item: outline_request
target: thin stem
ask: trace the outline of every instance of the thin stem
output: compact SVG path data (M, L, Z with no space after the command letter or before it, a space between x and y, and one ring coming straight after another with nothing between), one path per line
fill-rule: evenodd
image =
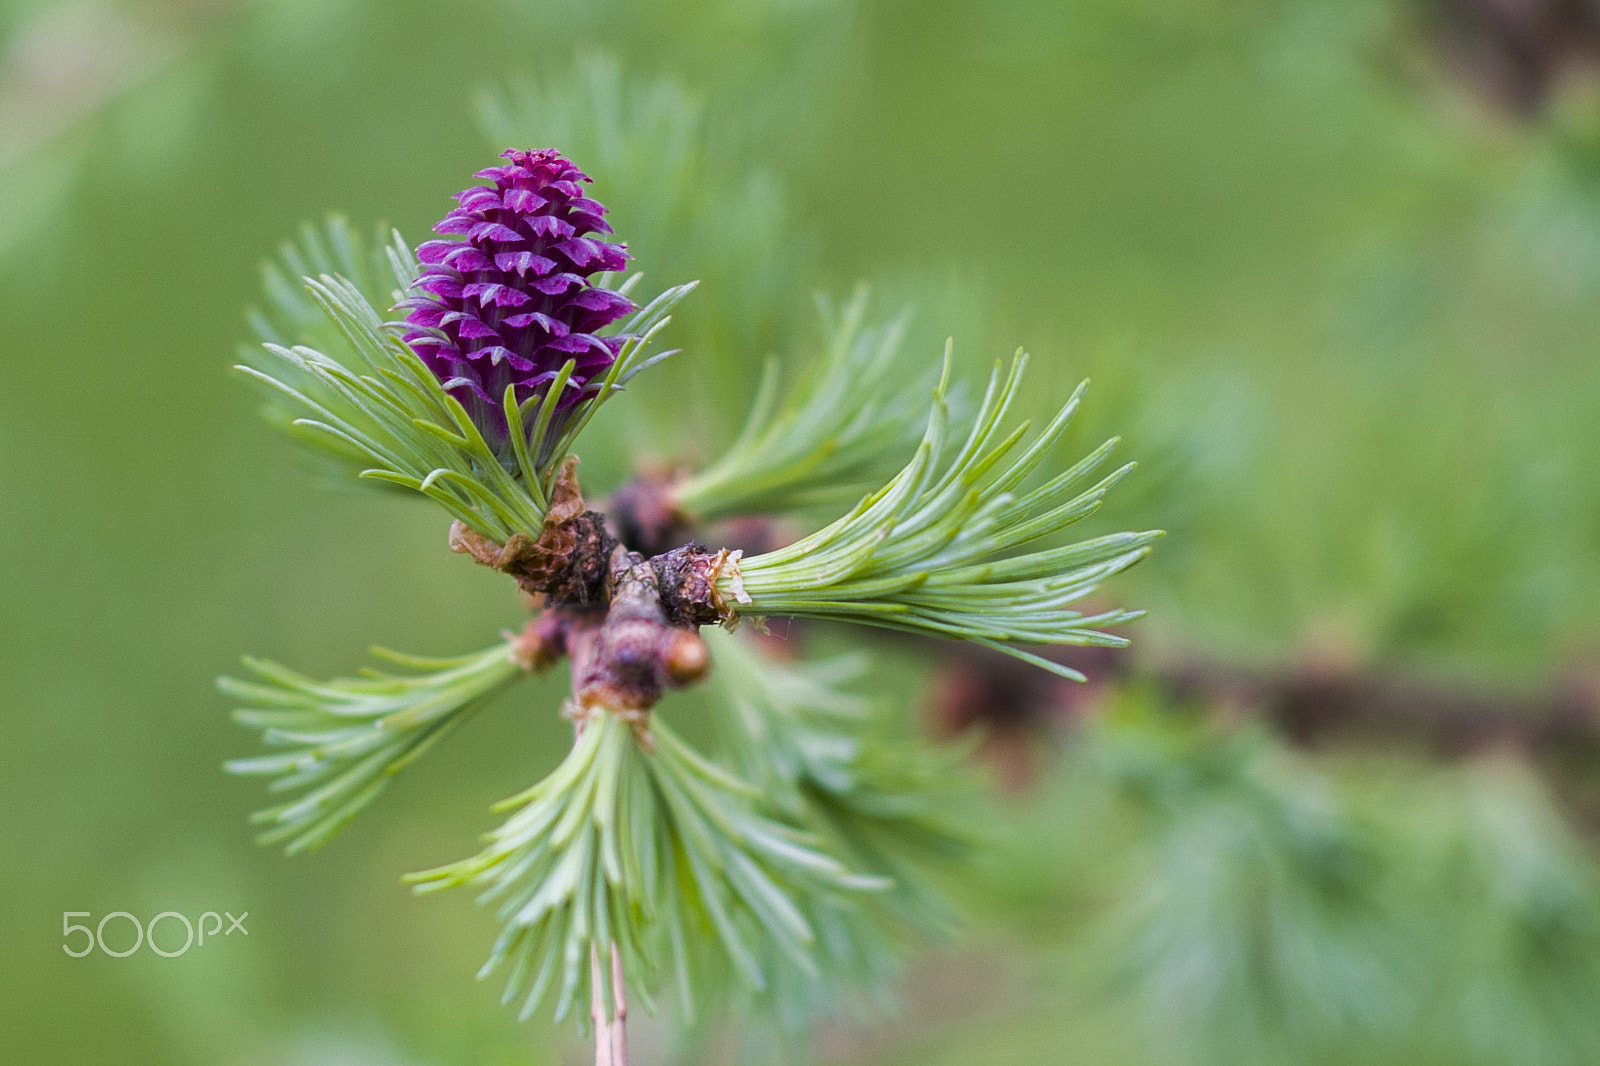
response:
M604 997L601 986L601 969L597 947L591 942L591 1014L595 1043L595 1066L616 1066L613 1057L613 1039L605 1015Z
M591 1019L593 1024L595 1044L595 1066L628 1066L629 1059L626 1032L626 1020L627 1012L624 977L620 951L613 940L610 944L610 966L612 1011L610 1019L606 1018L605 999L601 986L602 972L597 944L591 943Z
M610 945L612 986L614 1005L614 1016L610 1026L611 1056L611 1066L628 1066L629 1059L626 1028L627 1007L621 955L615 940Z

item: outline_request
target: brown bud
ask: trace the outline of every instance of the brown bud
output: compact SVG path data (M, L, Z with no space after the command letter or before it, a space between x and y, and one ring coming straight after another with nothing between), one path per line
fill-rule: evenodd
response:
M703 638L696 632L685 630L676 630L671 638L664 657L664 662L668 676L675 685L684 686L703 680L709 672L711 662L709 650Z
M571 612L553 610L542 613L529 621L511 642L511 654L525 670L540 672L568 653L568 639L574 624L584 622L594 625L582 612Z

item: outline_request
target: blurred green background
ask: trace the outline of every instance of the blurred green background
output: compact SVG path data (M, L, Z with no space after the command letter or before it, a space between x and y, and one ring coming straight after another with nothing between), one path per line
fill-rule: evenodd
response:
M421 237L508 136L540 137L575 156L653 281L705 280L672 329L686 354L609 410L585 455L586 488L615 484L632 454L710 455L737 425L767 353L803 355L816 333L810 294L872 282L879 312L915 308L907 365L933 360L948 333L969 373L1021 343L1034 353L1037 408L1092 375L1083 442L1117 431L1144 466L1109 508L1108 526L1168 528L1172 535L1113 595L1149 609L1123 677L1087 722L1023 714L1036 767L1027 789L997 801L1009 831L964 885L970 931L911 965L900 1012L876 1024L829 1025L805 1058L847 1063L1592 1063L1600 1060L1600 890L1593 846L1600 762L1523 743L1514 722L1438 751L1381 721L1357 742L1298 744L1247 696L1178 698L1158 678L1175 663L1275 677L1315 669L1466 694L1508 719L1566 691L1583 734L1600 668L1600 17L1582 0L987 0L675 0L659 3L363 0L163 0L67 4L10 0L0 23L0 690L8 738L0 748L0 1058L16 1063L526 1064L586 1061L575 1033L516 1021L472 975L493 937L492 919L464 898L413 900L397 875L457 857L489 823L487 804L528 784L562 745L558 681L523 690L429 757L326 852L291 861L249 843L260 783L224 777L220 762L255 749L211 684L248 650L319 676L354 670L370 642L431 655L478 649L521 611L505 583L445 552L441 515L402 500L327 491L230 372L264 256L329 208ZM60 913L249 911L248 930L175 958L62 954ZM636 1064L674 1061L666 1022L636 1024ZM927 673L900 653L895 676L924 679L907 713L934 699Z

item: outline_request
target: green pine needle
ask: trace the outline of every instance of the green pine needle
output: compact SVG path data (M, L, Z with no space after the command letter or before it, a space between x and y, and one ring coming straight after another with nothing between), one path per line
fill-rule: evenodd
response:
M653 751L621 716L603 711L591 717L563 763L537 785L497 806L514 811L477 857L407 877L423 892L472 883L488 886L481 900L500 900L499 916L506 925L480 975L511 965L504 1001L521 998L524 1018L547 998L554 998L556 1018L568 1015L589 972L591 952L605 959L614 943L632 980L628 992L645 994L665 967L675 973L686 1016L695 1013L694 987L704 945L715 944L748 988L763 988L773 972L762 960L777 955L804 972L817 974L820 931L807 912L821 899L840 914L854 914L850 897L888 887L884 880L852 873L818 848L816 839L759 811L761 797L754 788L699 757L657 718L652 721ZM609 1004L613 991L605 974L592 992Z
M898 723L889 703L848 690L863 678L872 660L864 655L845 655L812 662L781 662L768 655L748 632L707 631L716 665L707 687L727 724L717 732L728 741L730 764L793 823L811 833L851 868L883 877L892 888L854 901L848 909L829 897L798 898L797 904L818 933L818 971L806 972L771 950L762 962L770 980L758 991L720 975L747 1026L768 1030L773 1041L791 1042L822 1015L848 1015L865 1023L890 1007L894 982L910 949L925 936L947 937L957 929L956 912L942 893L952 872L973 853L976 835L955 816L961 802L973 800L978 787L974 771L964 763L965 745L935 750ZM711 959L698 977L704 984L716 979Z
M863 329L868 293L862 286L840 313L818 298L829 337L824 353L807 377L778 407L779 365L769 360L743 430L721 459L677 486L673 496L679 508L703 522L744 514L771 514L856 499L893 472L892 458L914 442L921 409L913 398L915 390L893 385L899 348L905 329L904 316L876 329Z
M338 348L345 340L300 279L331 275L345 277L374 307L392 307L409 288L420 270L413 253L398 231L379 225L370 242L352 230L346 217L330 212L319 226L308 221L302 226L298 240L285 242L277 259L262 263L262 290L268 307L264 310L253 309L247 317L260 342L291 346L298 343Z
M1075 496L1069 490L1107 458L1114 439L1033 491L1019 491L1022 481L1043 462L1081 402L1085 381L1034 442L1022 449L1028 422L1003 435L1004 419L1020 388L1027 357L1019 351L1007 374L997 362L970 434L952 456L948 452L949 346L925 435L913 459L896 477L835 523L785 548L751 558L724 573L718 591L744 615L830 618L874 626L970 640L1080 680L1074 671L1012 647L1009 643L1123 646L1128 641L1095 628L1134 620L1140 613L1115 610L1089 616L1067 608L1094 591L1102 581L1143 559L1161 532L1119 533L1061 546L1013 552L1055 534L1099 509L1105 493L1133 468L1129 463Z
M364 465L360 477L406 488L432 498L457 520L502 543L518 532L538 535L559 461L601 405L638 373L674 353L650 353L650 344L670 320L667 312L694 287L692 283L666 290L628 320L623 329L629 336L605 377L595 384L593 398L555 418L556 388L517 404L509 389L503 406L515 447L509 461L490 446L463 406L381 318L357 287L339 276L327 275L305 281L312 297L341 332L355 355L351 367L324 353L305 346L264 345L279 362L273 374L244 364L236 368L282 394L310 417L295 418L291 426L307 442L344 461L356 456ZM532 451L525 444L521 429L528 424L536 430ZM296 387L309 380L315 388Z
M475 654L450 659L423 659L377 649L373 653L416 673L398 675L371 671L363 678L316 682L268 661L247 658L244 663L260 680L218 679L223 692L249 705L233 712L238 722L262 731L264 743L291 751L229 761L225 769L236 774L274 776L273 792L313 786L294 801L255 813L252 820L269 827L258 838L263 845L286 841L289 854L319 848L381 793L392 778L478 708L525 675L508 642Z
M304 280L332 274L348 279L373 308L390 308L398 302L417 276L418 265L411 249L397 231L379 226L370 242L352 230L344 216L330 213L320 225L305 223L297 240L284 243L277 258L261 264L264 308L250 310L247 320L261 345L240 345L243 363L272 374L299 392L316 398L325 405L339 406L339 396L327 393L317 376L300 373L294 366L264 356L262 345L307 346L358 372L367 373L373 369L313 295ZM361 450L324 438L313 453L333 476L347 486L379 487L382 482L356 481L366 464ZM262 388L266 418L284 431L299 435L292 422L305 411L276 388Z
M947 866L971 852L974 833L953 816L957 802L975 797L981 787L966 760L967 744L933 748L894 721L887 703L853 693L843 687L864 678L872 660L866 655L847 655L814 662L784 663L764 654L749 634L707 630L717 667L711 678L710 692L730 718L729 738L735 769L797 822L824 837L856 867L894 880L894 916L911 920L930 933L949 932L954 920L949 908L927 882L926 871Z

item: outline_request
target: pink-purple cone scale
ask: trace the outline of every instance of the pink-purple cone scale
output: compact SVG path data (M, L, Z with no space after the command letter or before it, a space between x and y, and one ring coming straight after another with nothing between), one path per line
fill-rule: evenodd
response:
M588 283L591 274L625 267L626 247L591 236L611 232L602 204L584 196L579 183L592 180L554 149L508 150L502 154L509 162L475 174L491 183L457 193L458 206L433 228L448 239L430 240L416 250L423 269L408 300L406 342L464 405L489 442L499 448L507 439L502 403L507 385L513 385L519 403L544 392L569 359L576 365L557 409L563 412L595 393L625 338L596 336L598 331L634 309L626 296Z

